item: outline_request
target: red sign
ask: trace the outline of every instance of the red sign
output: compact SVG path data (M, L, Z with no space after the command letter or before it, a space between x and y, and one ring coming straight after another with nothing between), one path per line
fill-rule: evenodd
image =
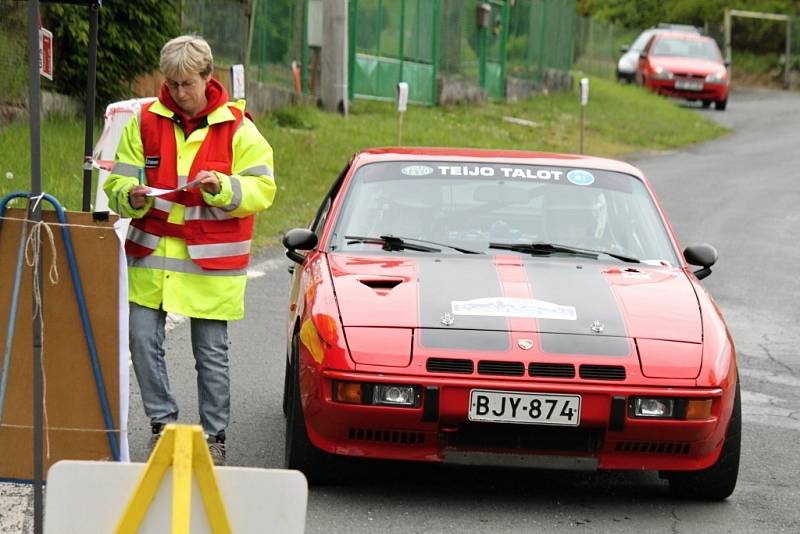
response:
M43 28L39 28L39 60L40 74L52 81L53 71L53 55L52 32Z

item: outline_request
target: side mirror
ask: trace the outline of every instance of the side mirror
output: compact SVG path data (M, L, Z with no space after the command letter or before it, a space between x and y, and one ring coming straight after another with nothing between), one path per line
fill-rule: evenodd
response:
M623 54L628 52L630 50L630 46L628 45L622 45L620 49Z
M314 232L306 228L295 228L287 231L282 240L283 244L287 248L286 254L289 259L299 264L304 263L306 257L296 251L299 250L312 250L318 245L318 238Z
M706 243L691 245L686 247L683 253L685 261L691 265L701 266L703 268L693 272L698 279L703 279L711 274L711 266L715 264L718 258L717 250L711 245Z

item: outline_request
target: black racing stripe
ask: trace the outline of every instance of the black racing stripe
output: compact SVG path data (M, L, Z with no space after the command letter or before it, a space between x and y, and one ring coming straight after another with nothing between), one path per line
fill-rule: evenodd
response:
M548 353L578 355L627 356L631 355L631 347L628 338L593 334L584 335L568 334L540 333L542 350Z
M426 348L433 349L455 349L494 352L507 352L510 348L510 342L508 333L503 331L459 330L441 329L421 329L421 345Z
M532 289L532 298L564 306L573 306L576 311L576 320L538 319L540 332L587 335L591 339L620 337L624 338L627 334L622 313L607 281L597 264L585 262L555 259L533 258L526 261L526 270ZM579 344L585 354L617 355L622 345L618 342L598 341L594 347L588 339L582 339ZM544 336L542 340L543 348L546 352L564 353L564 343L571 342L556 336ZM602 333L594 333L591 328L594 321L599 321L602 326ZM626 349L624 354L628 354L628 342L623 339Z
M445 313L452 314L452 301L462 301L480 298L503 296L496 269L491 256L446 258L420 258L417 262L419 285L419 316L422 329L420 341L422 346L434 348L464 348L463 336L442 335L432 329L452 328L454 330L473 330L484 331L489 330L507 332L509 329L507 317L453 315L453 325L447 326L441 322ZM508 348L510 342L505 334L504 346Z

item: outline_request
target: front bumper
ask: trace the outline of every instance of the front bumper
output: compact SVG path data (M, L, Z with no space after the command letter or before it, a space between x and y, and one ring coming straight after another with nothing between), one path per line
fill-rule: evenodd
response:
M718 83L710 83L704 82L702 89L698 91L690 90L676 89L675 84L675 79L669 80L655 80L651 78L646 81L647 87L653 91L659 94L676 98L691 100L723 101L727 100L729 88L728 84Z
M725 392L719 388L681 388L628 386L621 384L530 382L423 376L394 376L307 368L301 374L303 404L309 438L316 447L335 454L373 458L478 464L580 469L695 470L707 467L717 460L721 448L727 420L721 422L720 409ZM477 423L469 421L467 411L471 389L581 395L581 419L578 427L563 427L552 425ZM332 380L378 383L400 383L419 386L422 391L422 405L415 408L346 404L332 401ZM633 418L628 415L628 399L635 395L713 399L712 418L705 420L662 420Z

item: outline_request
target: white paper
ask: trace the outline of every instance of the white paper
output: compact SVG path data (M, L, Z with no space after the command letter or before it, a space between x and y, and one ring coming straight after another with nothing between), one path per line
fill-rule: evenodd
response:
M173 189L167 189L153 188L152 186L146 196L156 197L161 196L179 191L185 191L197 187L201 186L201 179L196 179L183 186Z

